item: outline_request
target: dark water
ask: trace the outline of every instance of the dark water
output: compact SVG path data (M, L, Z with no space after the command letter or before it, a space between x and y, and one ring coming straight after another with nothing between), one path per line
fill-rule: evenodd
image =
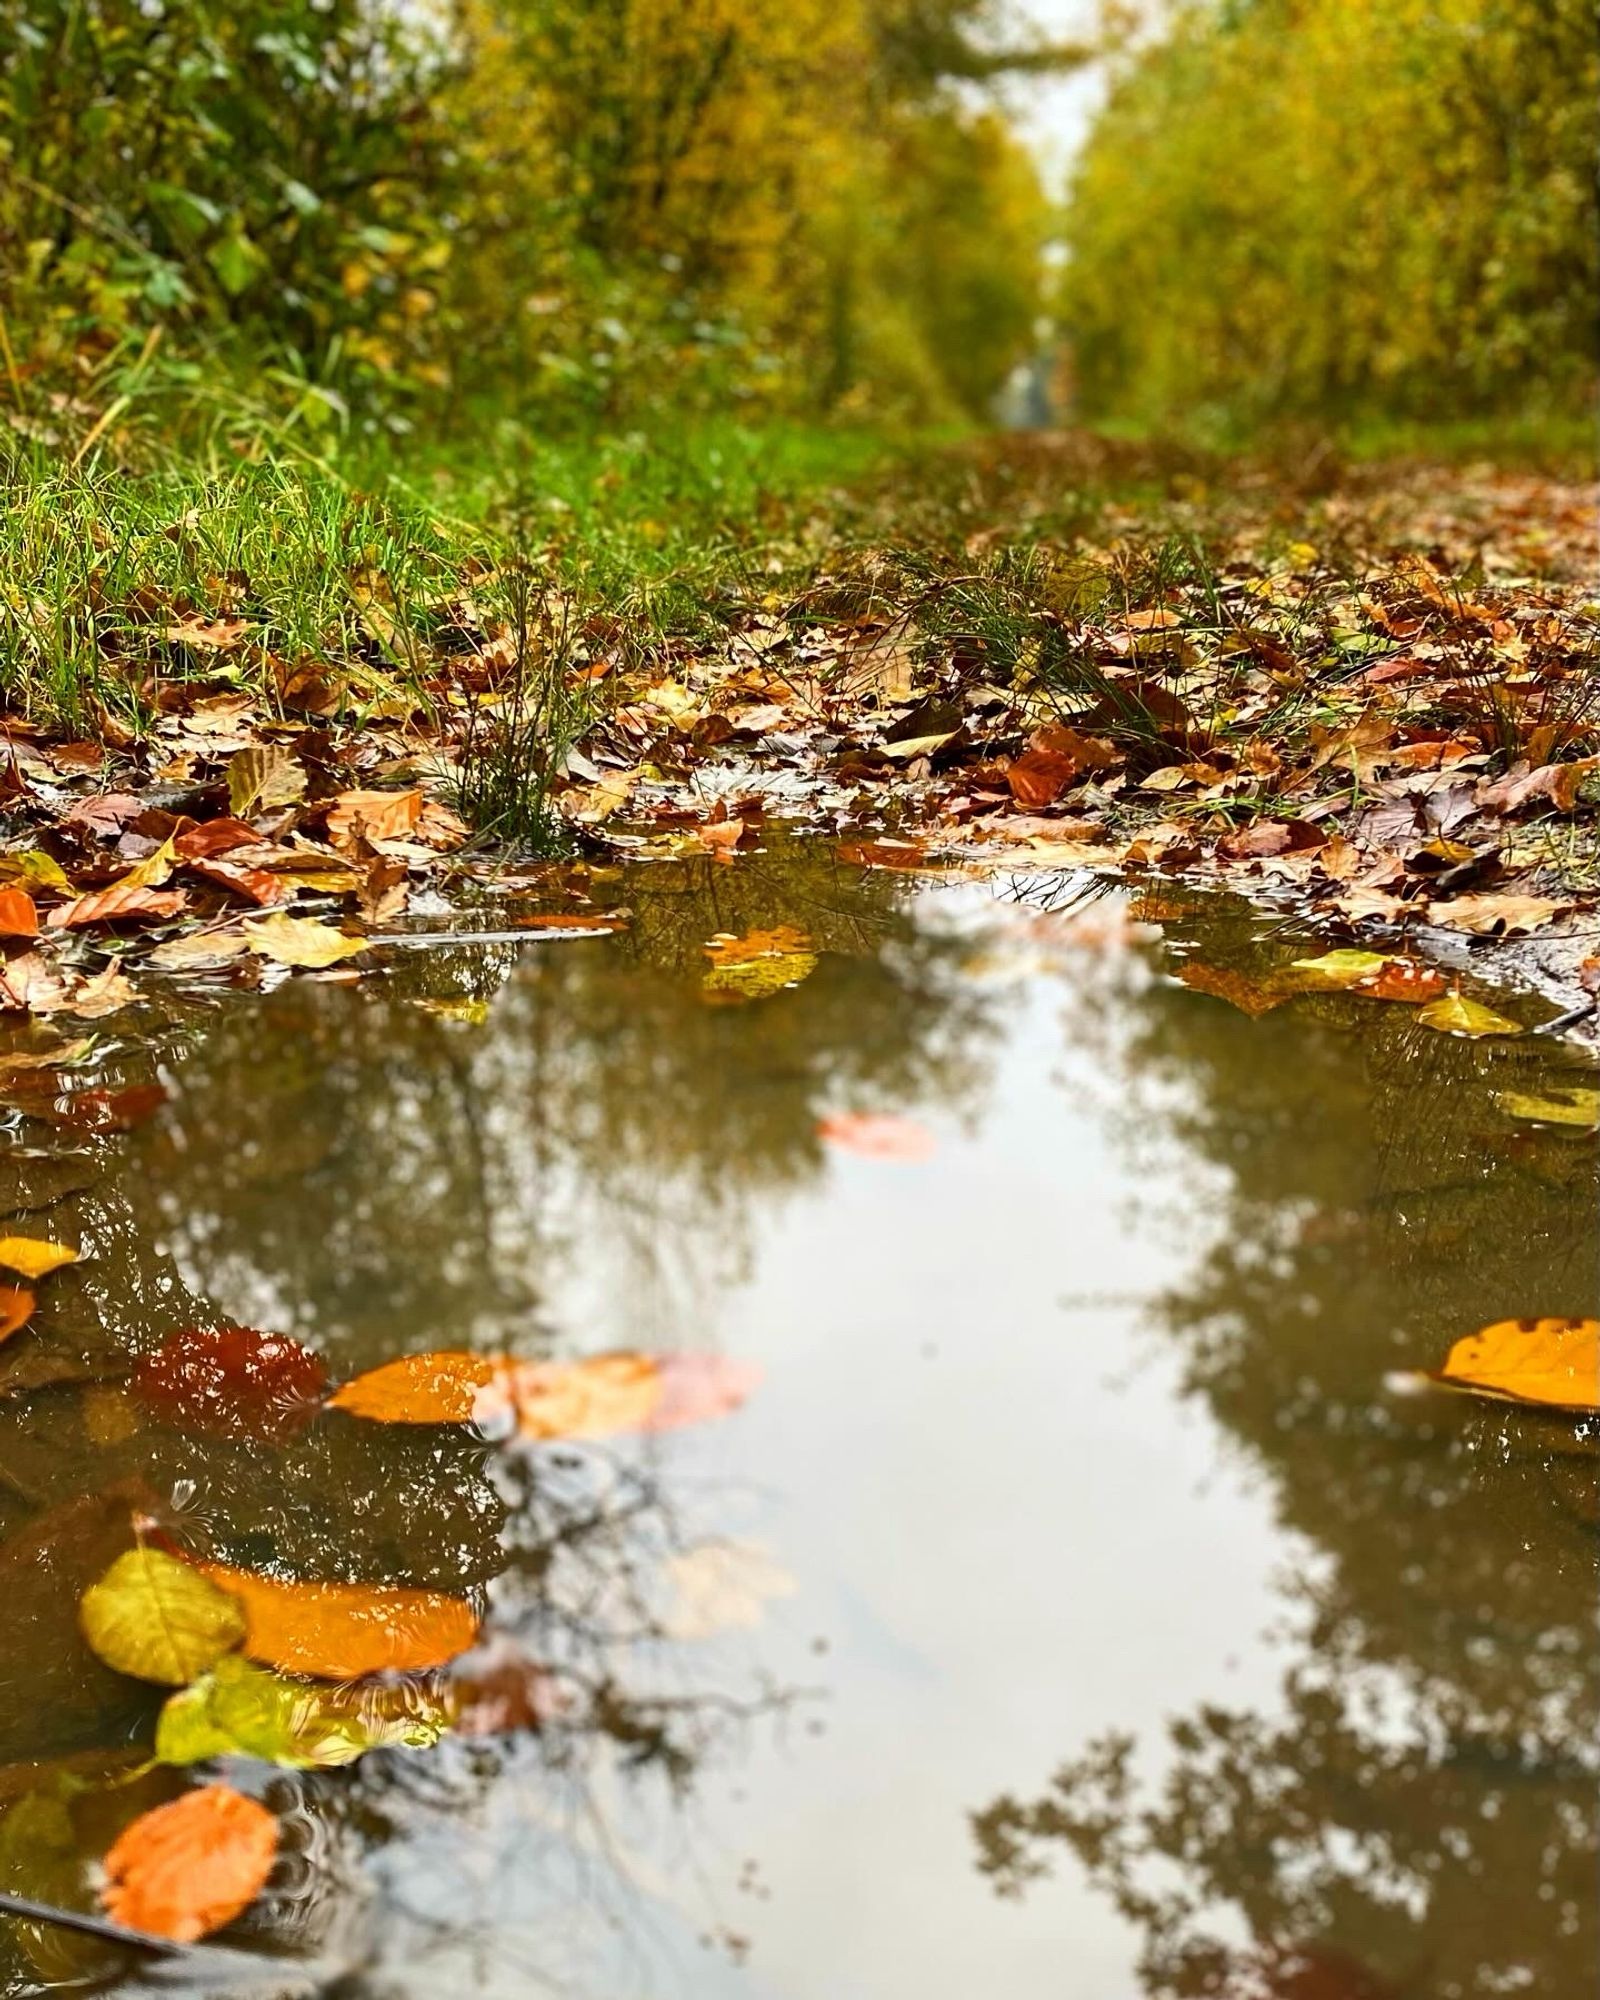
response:
M125 1543L131 1505L240 1566L481 1594L498 1654L550 1667L564 1704L540 1729L375 1754L339 1772L223 1767L282 1814L289 1860L229 1943L249 1950L145 1972L83 1943L6 1928L6 1993L72 1980L109 1989L607 2000L1117 2000L1141 1994L1296 2000L1586 1995L1595 1988L1597 1483L1583 1427L1465 1398L1387 1394L1386 1371L1438 1365L1454 1338L1498 1317L1595 1311L1595 1142L1509 1117L1497 1097L1591 1080L1550 1042L1463 1042L1426 1031L1407 1007L1319 995L1254 1019L1172 978L1183 958L1262 969L1305 948L1237 907L1162 897L1079 906L1069 882L918 883L783 852L732 867L662 864L594 886L633 914L623 935L402 953L361 986L298 980L263 998L175 996L150 1050L113 1042L56 1097L13 1076L0 1197L12 1229L85 1243L90 1260L43 1281L38 1318L0 1353L0 1882L91 1909L94 1863L129 1816L195 1774L138 1775L160 1695L98 1667L75 1636L76 1597ZM737 1416L646 1440L499 1448L471 1431L322 1420L278 1443L190 1435L156 1421L121 1385L131 1360L180 1327L226 1320L295 1334L341 1379L399 1354L449 1348L570 1357L615 1347L719 1351L759 1365L763 1383ZM794 990L738 1005L707 1002L705 939L785 922L808 932L821 956ZM933 1135L926 1160L871 1160L825 1142L819 1118L893 1111ZM92 1132L75 1089L121 1090L156 1078L166 1099L127 1135Z

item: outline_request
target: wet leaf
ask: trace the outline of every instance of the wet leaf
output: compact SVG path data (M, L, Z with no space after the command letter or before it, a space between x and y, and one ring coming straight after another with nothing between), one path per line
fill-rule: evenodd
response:
M0 1267L15 1271L32 1281L41 1278L57 1269L78 1261L79 1251L47 1240L23 1237L0 1237Z
M1398 958L1387 960L1376 974L1360 982L1356 990L1381 1000L1406 1004L1423 1004L1444 994L1446 987L1445 976L1436 969L1412 960Z
M107 1912L117 1923L153 1935L190 1943L229 1924L253 1902L266 1883L277 1857L278 1821L265 1807L224 1785L210 1785L143 1814L126 1828L105 1858L106 1884L101 1895Z
M1547 925L1567 905L1545 897L1513 894L1462 895L1451 900L1429 902L1428 919L1433 925L1461 930L1480 935L1506 934L1531 931Z
M1455 1343L1435 1381L1499 1399L1577 1411L1600 1409L1600 1320L1588 1318L1529 1318L1496 1322Z
M165 891L123 881L101 891L85 895L50 912L47 922L49 928L77 928L103 923L159 921L181 914L187 906L187 898L183 891Z
M368 940L347 935L332 925L308 918L295 918L276 912L264 919L244 921L243 929L250 950L275 962L296 967L315 969L325 968L368 949Z
M737 1001L760 1000L800 983L816 969L818 959L808 935L793 926L781 925L771 929L752 931L741 936L720 934L707 942L705 949L712 962L703 979L702 990L708 998Z
M0 935L11 937L32 937L39 934L38 912L33 899L25 890L18 888L0 888Z
M231 1437L284 1438L314 1413L326 1386L325 1369L318 1355L287 1336L237 1327L180 1329L135 1365L131 1385L144 1405L164 1420L188 1428Z
M256 745L238 751L230 761L227 772L230 812L236 819L243 820L253 811L296 803L305 796L307 782L306 769L281 745Z
M249 942L240 929L185 931L155 947L149 954L147 962L169 971L201 971L218 969L236 961L250 950Z
M1510 1092L1496 1094L1496 1105L1509 1116L1531 1123L1559 1125L1589 1131L1600 1129L1600 1089L1573 1087L1562 1091L1559 1096L1541 1097Z
M827 1143L876 1161L923 1162L933 1155L936 1143L931 1133L913 1120L892 1114L843 1112L828 1115L819 1120L816 1128L818 1136Z
M324 1687L271 1672L237 1655L228 1655L209 1672L167 1700L156 1725L155 1754L160 1762L181 1767L227 1755L244 1755L287 1768L334 1768L352 1763L369 1750L388 1747L430 1748L446 1732L450 1720L447 1706L413 1685L378 1685L353 1689Z
M659 1432L733 1412L755 1387L755 1372L745 1364L714 1354L607 1353L569 1362L498 1359L459 1351L407 1357L358 1377L335 1393L329 1403L355 1416L382 1422L514 1424L517 1434L528 1439L591 1439L633 1431Z
M1293 997L1292 993L1270 983L1230 969L1212 967L1189 960L1178 967L1177 976L1184 985L1192 989L1221 999L1252 1017L1259 1017Z
M181 1687L242 1643L246 1632L246 1616L239 1602L206 1578L196 1567L156 1548L140 1547L124 1552L84 1595L79 1608L80 1629L93 1652L113 1669L137 1679Z
M1307 982L1331 988L1346 988L1354 986L1381 973L1389 961L1383 954L1364 950L1344 948L1331 951L1314 958L1293 960L1293 969L1309 976Z
M1490 1009L1458 992L1453 992L1421 1008L1417 1018L1422 1024L1435 1030L1469 1038L1521 1035L1523 1030L1520 1025L1494 1013Z
M243 1649L250 1659L286 1672L334 1680L353 1680L379 1672L415 1672L442 1665L473 1646L479 1618L466 1601L437 1592L361 1584L285 1581L218 1564L202 1564L199 1573L244 1611Z
M36 1300L32 1292L22 1287L0 1284L0 1342L5 1341L26 1325L35 1310Z

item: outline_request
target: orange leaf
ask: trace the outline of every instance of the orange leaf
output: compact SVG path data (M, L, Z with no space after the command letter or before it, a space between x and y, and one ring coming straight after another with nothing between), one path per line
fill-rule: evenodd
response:
M110 1917L129 1928L182 1942L195 1941L229 1924L247 1908L265 1885L277 1856L278 1822L268 1809L224 1785L210 1785L139 1816L123 1832L105 1858L107 1881L101 1897Z
M36 1304L35 1294L25 1288L8 1284L0 1286L0 1343L21 1329L30 1319Z
M928 1159L936 1149L933 1136L915 1121L890 1114L844 1112L828 1115L817 1121L817 1134L826 1142L875 1160L916 1162Z
M1072 782L1078 771L1071 757L1050 750L1032 749L1012 761L1005 774L1013 797L1020 806L1032 810L1053 804Z
M52 911L48 919L50 928L75 928L93 924L164 919L181 913L188 903L184 892L156 890L142 885L114 883L104 890L85 895Z
M1434 1380L1494 1398L1574 1411L1593 1411L1600 1407L1600 1320L1589 1318L1529 1318L1496 1322L1456 1342Z
M32 898L26 891L16 888L0 888L0 935L19 937L38 936L39 927L37 910Z
M401 1359L352 1380L330 1398L331 1405L372 1421L428 1424L475 1421L493 1427L511 1417L520 1436L531 1439L596 1438L632 1431L657 1432L727 1414L740 1406L756 1383L749 1366L719 1355L613 1352L571 1361L521 1361L448 1351Z
M353 789L339 795L328 814L327 825L330 841L342 848L360 834L373 843L406 838L414 833L422 816L424 800L420 789L398 792Z
M1292 997L1290 993L1241 972L1190 961L1178 967L1177 976L1184 985L1194 990L1220 998L1253 1018L1259 1017Z
M1440 997L1446 991L1446 979L1438 970L1409 959L1389 959L1378 973L1358 983L1355 990L1379 999L1407 1004L1422 1004Z
M284 1581L217 1564L199 1564L204 1575L243 1604L247 1625L243 1650L249 1658L281 1670L331 1680L358 1679L381 1671L422 1671L443 1665L475 1644L479 1619L467 1602L438 1592L356 1584Z
M184 863L189 870L244 897L258 906L269 907L285 902L290 894L289 886L278 876L267 870L206 857L192 857Z

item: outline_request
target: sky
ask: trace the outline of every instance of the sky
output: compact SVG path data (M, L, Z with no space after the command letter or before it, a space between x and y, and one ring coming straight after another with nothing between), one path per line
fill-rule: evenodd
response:
M1053 78L1016 80L1007 86L1006 97L1022 133L1038 152L1052 193L1061 191L1074 156L1084 140L1104 92L1104 72L1098 65ZM1065 40L1088 35L1097 11L1092 0L1016 0L1009 14L1018 25L1013 34L1018 41L1031 38Z

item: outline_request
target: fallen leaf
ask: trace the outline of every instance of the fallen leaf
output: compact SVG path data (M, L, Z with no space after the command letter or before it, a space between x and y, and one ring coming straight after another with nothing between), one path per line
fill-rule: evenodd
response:
M1589 1318L1528 1318L1496 1322L1454 1344L1442 1369L1431 1378L1445 1384L1500 1399L1576 1411L1600 1409L1600 1320Z
M1437 926L1463 930L1480 935L1506 934L1536 930L1547 924L1568 905L1539 895L1491 894L1459 896L1451 900L1429 902L1427 910L1428 920Z
M244 921L243 930L251 951L281 964L312 969L324 968L369 949L367 939L349 936L332 925L308 918L293 918L276 911L265 919Z
M1178 967L1177 976L1184 985L1192 989L1221 999L1253 1018L1259 1017L1293 997L1292 993L1270 983L1230 969L1212 967L1189 960Z
M1355 990L1381 1000L1406 1004L1423 1004L1444 994L1446 986L1445 976L1436 969L1407 958L1388 959L1377 973L1359 983Z
M224 1436L281 1439L314 1413L326 1388L326 1373L319 1356L289 1337L240 1327L179 1329L135 1364L130 1383L143 1403L164 1420L184 1427Z
M168 971L200 971L217 969L232 963L249 952L250 946L241 929L185 931L166 941L149 952L147 962Z
M151 1082L118 1090L94 1089L73 1092L58 1100L55 1115L60 1123L82 1130L99 1133L132 1131L154 1114L167 1099L166 1089L159 1083Z
M266 869L248 867L220 859L194 858L185 863L190 871L245 898L259 907L270 907L287 901L292 890L284 878Z
M464 1600L433 1591L347 1583L286 1581L218 1564L200 1564L198 1573L242 1608L244 1619L243 1651L250 1659L286 1672L333 1680L353 1680L379 1672L416 1672L443 1665L471 1647L477 1637L478 1616Z
M232 1653L190 1685L168 1698L157 1721L154 1751L160 1763L181 1767L227 1755L242 1755L291 1769L335 1768L350 1764L372 1749L392 1747L428 1748L440 1740L451 1720L444 1702L431 1699L426 1687L414 1682L333 1688L284 1677Z
M455 1731L464 1736L479 1737L536 1731L562 1714L569 1705L554 1674L503 1641L494 1642L452 1673L448 1692Z
M0 879L13 879L23 883L33 890L44 889L68 894L72 886L63 868L53 857L38 848L0 855Z
M239 847L259 844L261 836L240 818L222 817L191 828L175 837L172 844L175 856L180 862L213 859Z
M267 1808L224 1785L209 1785L139 1816L123 1832L105 1858L104 1908L117 1923L148 1934L187 1943L209 1935L233 1921L256 1899L273 1869L278 1849L278 1821Z
M1457 991L1437 1000L1422 1008L1417 1017L1423 1025L1436 1030L1470 1038L1520 1035L1523 1031L1521 1026L1500 1016Z
M827 1143L878 1161L919 1162L931 1158L936 1148L933 1135L915 1121L893 1114L842 1112L827 1115L817 1121L816 1134Z
M340 848L348 846L359 834L375 845L409 838L419 826L423 811L424 799L421 791L414 789L400 792L355 790L343 793L334 801L327 818L328 837Z
M51 911L46 924L51 928L76 928L102 923L156 921L179 915L187 906L187 896L181 891L166 891L124 882L80 897Z
M716 1354L607 1353L572 1361L523 1361L452 1351L403 1358L353 1379L329 1398L330 1406L373 1421L432 1424L475 1422L490 1428L512 1421L519 1435L531 1439L591 1439L631 1431L659 1432L730 1413L743 1403L757 1380L749 1366Z
M256 745L239 750L229 762L227 773L230 810L235 819L244 820L252 811L298 803L306 794L307 775L303 766L282 745Z
M1006 771L1006 782L1017 804L1030 811L1053 804L1079 774L1079 768L1069 756L1051 750L1031 749L1011 761Z
M178 1686L185 1685L240 1645L246 1634L246 1615L241 1604L192 1565L152 1547L140 1547L124 1552L84 1595L79 1606L80 1628L92 1651L115 1670L137 1679Z
M0 887L0 936L17 937L33 937L38 935L39 926L37 909L32 897L23 889Z
M63 1266L79 1261L78 1251L48 1240L22 1237L0 1237L0 1266L17 1272L31 1280L36 1280Z
M20 1330L32 1316L36 1305L35 1295L26 1288L0 1283L0 1343Z
M71 997L67 1011L79 1019L101 1019L135 1003L138 997L132 984L121 971L121 959L113 961L78 987Z
M1541 1097L1512 1092L1498 1093L1495 1100L1498 1107L1509 1116L1528 1122L1572 1127L1587 1131L1600 1130L1600 1088L1572 1087L1562 1091L1559 1096Z
M1388 961L1383 954L1364 950L1340 948L1313 958L1293 961L1292 970L1311 976L1305 983L1335 989L1352 987L1381 973Z
M170 836L110 887L114 889L156 887L168 880L175 864L174 842Z
M708 998L738 1001L759 1000L799 984L815 970L819 961L808 936L793 926L781 925L769 930L755 930L740 936L720 934L708 941L704 949L713 962L703 977L702 990Z
M5 963L0 973L0 1010L42 1014L59 1010L67 1004L69 997L66 987L46 960L37 952L27 952Z

